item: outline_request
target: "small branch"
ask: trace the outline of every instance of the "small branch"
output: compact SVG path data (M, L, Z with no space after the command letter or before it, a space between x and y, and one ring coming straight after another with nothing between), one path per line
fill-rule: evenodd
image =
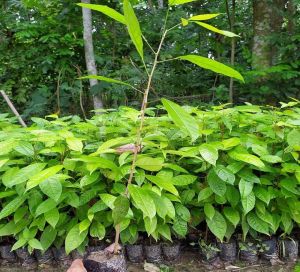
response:
M157 63L162 63L171 61L179 59L177 58L173 58L171 59L164 60L160 61L157 61Z
M85 111L83 105L82 95L83 91L82 81L80 79L80 88L79 97L80 107L84 117L85 120L86 118L86 116ZM78 77L80 78L82 75L81 71L79 66L75 65L72 65L76 68Z
M0 92L3 97L10 108L14 114L18 119L19 123L24 127L27 127L26 123L24 121L12 103L9 98L3 90L0 90Z
M61 78L62 70L60 70L58 76L56 91L57 101L57 112L60 113L60 82Z
M154 50L144 35L142 35L142 37L152 52L155 54L155 51Z
M180 23L178 24L177 24L170 28L166 30L168 32L176 28L182 24Z

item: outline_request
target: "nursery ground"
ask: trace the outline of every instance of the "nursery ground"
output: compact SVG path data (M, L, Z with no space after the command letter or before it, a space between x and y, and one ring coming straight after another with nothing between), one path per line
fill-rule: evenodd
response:
M296 272L300 272L300 265L290 264L271 265L266 263L261 263L259 264L246 266L245 264L239 262L235 263L236 268L227 266L222 269L215 268L206 266L201 263L198 254L193 252L185 252L175 264L164 266L166 268L160 271L167 272L203 272L212 271L217 272L232 271L255 272L290 272L294 271ZM0 266L0 272L24 272L24 268L19 266L11 266ZM42 268L25 270L35 272L41 271L46 272L64 272L67 270L60 268L56 267L46 268ZM144 271L143 264L139 265L135 264L129 264L128 272L139 272ZM155 272L155 270L151 271L149 272Z

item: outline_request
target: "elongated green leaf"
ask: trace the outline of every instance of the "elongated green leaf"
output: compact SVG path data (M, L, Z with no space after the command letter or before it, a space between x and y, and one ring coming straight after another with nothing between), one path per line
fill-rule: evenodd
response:
M116 197L112 195L108 194L100 194L100 196L102 200L105 204L108 207L113 210L114 208L114 203L116 199Z
M129 191L132 197L137 208L138 208L143 211L144 217L146 217L153 218L156 214L156 208L153 199L152 199L150 194L145 189L132 185L129 186Z
M116 225L122 222L123 218L124 219L128 212L129 208L129 201L127 197L120 195L122 196L118 196L114 202L114 208L112 213L112 217L114 221L115 226Z
M127 27L129 35L130 35L131 39L135 46L141 58L144 59L143 50L143 44L142 33L140 27L139 22L136 16L129 0L124 0L123 3L124 14Z
M159 225L157 228L159 233L165 238L170 241L172 241L171 237L171 233L170 228L167 224L161 224L163 225Z
M28 241L29 247L30 245L33 249L44 250L40 242L39 240L38 242L38 240L34 238Z
M118 84L125 85L130 87L134 87L132 86L128 83L118 80L109 78L103 76L91 75L87 75L89 76L85 76L78 78L81 79L96 79L100 81L104 81L106 82Z
M265 188L261 187L255 187L254 190L255 196L259 199L264 202L268 205L271 199L271 195Z
M180 217L176 217L174 220L173 229L180 237L185 237L188 231L187 222L181 218Z
M178 216L185 221L188 222L190 221L191 217L190 211L183 205L179 203L175 203L177 204L175 206L176 216Z
M186 60L191 62L202 68L210 70L214 72L222 74L230 77L235 78L244 82L244 80L241 74L232 68L214 60L207 58L195 55L187 55L185 56L181 56L177 58L179 59Z
M80 232L79 225L80 224L76 224L68 233L66 237L65 244L65 249L67 254L68 254L72 251L77 248L82 244L86 237L88 232L87 230Z
M154 176L146 175L146 178L158 186L175 195L178 196L179 194L177 190L170 179L165 179L161 177L157 176Z
M56 202L52 199L48 199L46 200L39 205L36 210L36 217L53 209L56 207Z
M144 220L145 229L149 237L152 233L156 232L155 231L157 226L157 219L158 218L154 217L151 219L150 220L147 216Z
M265 166L263 162L256 156L251 154L242 153L233 150L228 153L229 156L235 160L246 162L246 163L251 164L259 168L261 168Z
M242 198L246 198L252 191L253 187L253 183L251 182L249 182L243 179L241 179L239 183L239 186L240 194Z
M44 213L45 220L46 220L54 229L59 220L59 216L60 218L59 212L57 208L54 208Z
M212 204L208 203L207 202L204 206L204 212L206 217L210 220L212 220L215 214L215 210Z
M58 201L59 197L60 198L62 191L62 185L58 176L54 176L45 180L39 184L39 186L44 194L51 198L55 201Z
M41 237L40 241L44 250L46 250L51 246L55 239L57 234L57 230L56 230L50 226L47 226L44 230L41 235Z
M46 165L45 163L34 163L23 168L16 172L11 178L7 180L7 182L4 181L3 183L8 187L12 187L12 186L20 184L26 181L37 173L43 170Z
M160 171L163 166L164 159L162 158L143 157L139 157L136 162L136 166L149 171Z
M229 207L225 207L223 211L224 214L227 219L236 227L240 221L240 217L239 213L236 209Z
M234 33L233 33L229 31L221 30L213 26L206 23L194 21L194 23L195 23L207 29L216 33L221 34L228 37L240 37Z
M13 251L24 246L27 242L27 240L23 238L20 238L13 246L11 250Z
M72 150L81 152L82 154L83 144L81 140L74 137L67 137L66 140L67 143L69 148Z
M222 242L226 233L227 229L227 226L226 221L222 215L217 211L215 211L215 213L212 219L211 220L209 219L206 220L208 226L211 232Z
M166 99L162 99L162 102L170 117L175 124L180 128L184 127L188 132L190 135L192 139L192 141L195 141L200 135L199 128L197 123L196 120L181 107L177 104L173 102Z
M17 210L24 202L26 198L25 196L18 196L6 205L4 207L1 211L0 214L0 220L8 216Z
M250 227L256 231L264 234L269 235L269 227L267 223L262 220L253 212L252 212L247 215L247 221Z
M164 220L168 212L168 207L165 203L163 198L157 193L149 190L148 192L149 194L152 198L154 202L158 216L160 216ZM174 217L175 215L175 210L174 212ZM173 208L174 210L174 207Z
M242 205L243 209L245 215L251 211L255 206L255 196L253 192L251 192L247 197L243 198L241 198Z
M221 179L225 182L229 184L233 185L235 181L235 176L232 171L231 171L227 168L225 166L219 165L215 167L214 170L218 177Z
M34 148L31 143L23 141L19 142L17 146L14 149L18 152L26 156L29 156L30 157L34 155Z
M197 176L189 175L179 175L172 178L172 183L177 186L185 186L193 183L197 180Z
M195 0L169 0L169 3L168 1L169 6L179 5L187 3L197 1Z
M203 144L199 147L199 151L204 160L208 162L213 165L216 165L216 162L218 158L218 151L215 147L210 144L205 144L207 143Z
M202 189L199 194L198 197L198 202L200 202L207 199L208 198L213 194L213 192L211 188L207 187L207 188Z
M216 194L220 196L224 196L226 192L226 185L224 181L219 178L213 170L211 170L208 175L207 178L208 183L212 191Z
M90 9L98 11L106 15L119 22L123 24L126 24L125 18L124 15L123 15L115 10L105 5L101 5L82 3L78 3L77 5L81 6L81 7Z
M40 183L53 176L63 168L63 165L55 165L40 172L31 177L27 183L27 185L26 190L27 190L31 189L40 184Z
M93 222L90 228L90 235L93 237L97 238L101 240L105 237L106 231L104 225L98 222Z
M202 14L193 16L188 19L190 21L202 21L211 19L216 17L220 15L220 13L216 13L218 14Z

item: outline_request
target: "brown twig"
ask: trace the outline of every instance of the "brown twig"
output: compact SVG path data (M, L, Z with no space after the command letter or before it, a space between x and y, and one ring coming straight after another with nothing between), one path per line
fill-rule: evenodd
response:
M6 102L14 114L18 119L19 122L23 127L27 127L26 123L24 121L14 106L9 98L3 90L0 90L0 92Z

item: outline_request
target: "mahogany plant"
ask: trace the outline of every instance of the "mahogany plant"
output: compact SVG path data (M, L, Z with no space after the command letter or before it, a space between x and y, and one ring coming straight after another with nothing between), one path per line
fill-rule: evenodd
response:
M88 4L80 3L80 6L98 11L110 17L116 21L122 24L127 28L130 38L136 49L147 74L148 78L145 90L140 90L143 94L143 99L141 106L138 126L134 143L135 147L133 151L133 156L125 193L120 195L115 201L113 215L116 232L114 253L117 253L118 247L121 224L128 213L130 205L128 198L131 197L135 203L139 203L139 207L144 207L147 201L147 207L142 209L144 219L148 234L152 234L155 230L157 224L155 204L148 192L140 186L134 184L135 169L138 165L140 160L138 154L142 146L143 129L145 120L145 113L148 101L148 97L156 67L160 62L159 57L165 40L170 32L174 29L181 26L184 27L190 23L194 23L209 30L229 37L233 37L238 36L231 32L221 30L209 24L202 22L216 17L220 14L200 14L187 19L182 18L181 22L169 28L168 23L171 7L195 1L193 0L169 0L165 18L163 26L161 30L161 39L157 49L154 50L142 33L139 22L129 0L123 0L123 14L107 6L103 5ZM235 70L210 58L189 54L191 55L177 56L172 60L183 60L191 62L200 67L243 81L243 77ZM158 177L149 176L147 178L152 184L164 189L178 197L178 193L171 181ZM171 101L164 100L163 104L169 110L171 118L182 126L182 117L177 119L179 112L174 109ZM129 85L128 83L117 80L95 75L90 75L82 78L89 79L94 78L112 83ZM143 39L153 53L153 60L148 64L145 63L144 56L144 48ZM197 134L192 124L187 127L191 135L191 140L195 142ZM186 222L190 216L185 216ZM133 85L132 88L136 89Z

